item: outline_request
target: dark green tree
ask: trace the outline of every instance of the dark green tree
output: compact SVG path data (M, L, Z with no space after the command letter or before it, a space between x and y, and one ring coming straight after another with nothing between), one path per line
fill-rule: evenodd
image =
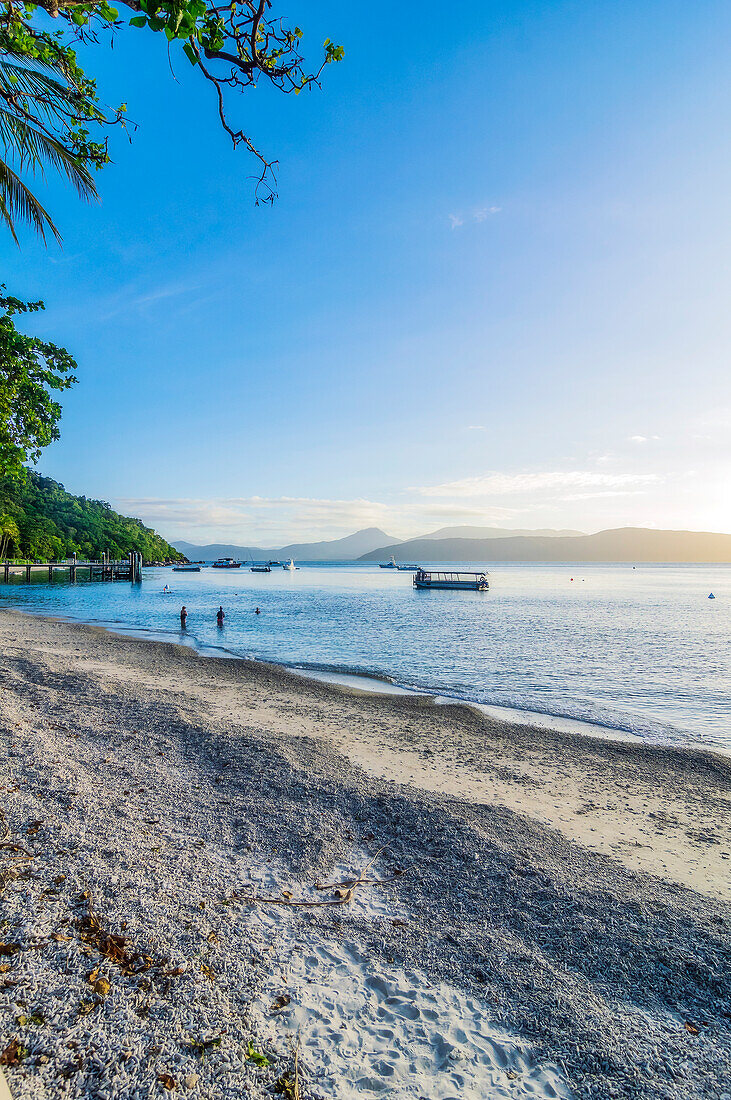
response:
M0 557L11 556L44 560L62 560L75 552L80 558L98 559L107 550L116 558L125 557L132 549L141 552L145 561L183 560L183 556L139 520L123 516L115 512L107 502L70 495L58 482L27 469L22 477L0 477Z
M20 544L20 532L14 516L7 513L0 513L0 561L9 555L12 550Z
M23 334L15 327L14 316L44 309L43 302L24 302L16 298L3 296L4 287L0 285L0 475L7 477L22 477L24 463L36 460L44 447L59 437L58 423L61 416L61 406L53 395L70 387L76 380L74 373L77 364L65 349L46 341Z

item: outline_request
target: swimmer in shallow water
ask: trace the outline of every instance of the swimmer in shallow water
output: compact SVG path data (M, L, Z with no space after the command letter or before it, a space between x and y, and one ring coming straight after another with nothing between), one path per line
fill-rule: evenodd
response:
M222 606L220 606L217 615L217 624L219 628L222 628L224 624L225 614L223 610Z
M187 617L187 610L184 604L181 609L180 614L181 629L184 630L186 629Z

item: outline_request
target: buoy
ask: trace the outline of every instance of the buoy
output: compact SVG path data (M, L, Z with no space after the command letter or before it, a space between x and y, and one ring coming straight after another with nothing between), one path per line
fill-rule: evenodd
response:
M715 595L711 592L708 597L708 599L715 599Z

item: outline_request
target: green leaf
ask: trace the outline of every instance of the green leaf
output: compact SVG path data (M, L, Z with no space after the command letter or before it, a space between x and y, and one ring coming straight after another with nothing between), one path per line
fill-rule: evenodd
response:
M247 1059L253 1062L258 1066L264 1068L269 1066L272 1064L270 1060L266 1055L256 1050L251 1041L249 1040L247 1050Z
M192 65L197 65L198 59L194 50L190 43L186 42L183 47L184 52Z
M130 21L130 25L137 27L143 27L147 25L148 21L147 17L144 15L134 16Z

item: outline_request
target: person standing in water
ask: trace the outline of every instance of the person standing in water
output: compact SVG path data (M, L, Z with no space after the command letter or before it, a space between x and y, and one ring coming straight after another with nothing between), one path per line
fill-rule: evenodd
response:
M181 629L184 630L186 629L187 617L187 610L184 604L181 609L180 614Z
M217 615L217 624L219 628L222 628L224 624L224 620L225 616L222 606L220 606Z

